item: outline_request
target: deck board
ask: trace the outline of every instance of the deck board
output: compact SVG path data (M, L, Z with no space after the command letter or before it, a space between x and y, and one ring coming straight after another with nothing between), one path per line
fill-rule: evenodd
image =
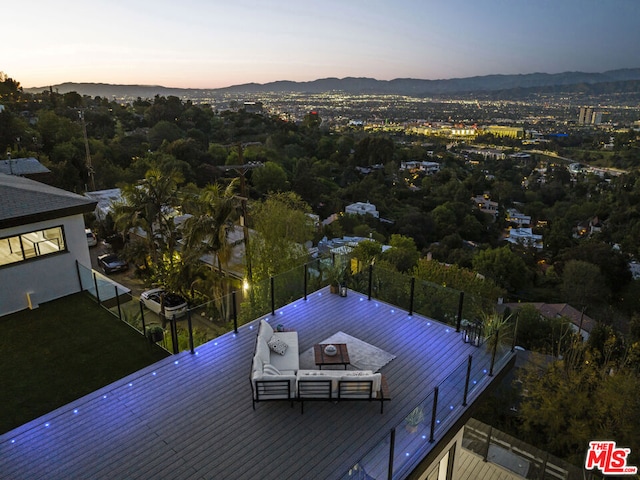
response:
M230 333L197 348L197 356L184 352L161 361L1 436L0 441L0 478L141 478L220 478L231 479L262 478L338 478L371 449L387 438L391 429L403 425L403 418L455 370L456 385L440 393L439 414L451 403L455 408L450 415L459 416L465 408L460 407L468 354L474 354L473 378L483 381L470 397L477 394L488 381L478 358L483 357L486 366L487 351L463 343L453 327L402 310L351 291L346 298L330 294L324 289L277 310L276 315L265 315L240 328L238 334ZM252 407L249 377L259 319L264 317L273 325L281 324L298 332L300 353L340 330L397 356L380 370L386 376L392 400L386 402L381 416L379 402L306 402L303 416L297 403L291 408L288 402L264 402ZM427 431L431 410L427 405L422 432ZM384 471L385 459L376 467Z

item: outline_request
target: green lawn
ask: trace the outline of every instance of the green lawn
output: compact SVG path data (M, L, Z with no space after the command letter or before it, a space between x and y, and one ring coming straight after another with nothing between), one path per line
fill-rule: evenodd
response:
M0 318L0 373L2 380L0 391L0 433L4 433L27 422L170 355L97 305L93 299L86 294L77 294L44 304L32 311L26 310Z

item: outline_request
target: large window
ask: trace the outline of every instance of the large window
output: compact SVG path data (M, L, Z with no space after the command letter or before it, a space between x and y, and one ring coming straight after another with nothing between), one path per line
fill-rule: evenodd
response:
M43 256L60 252L65 251L66 247L64 239L64 231L62 226L58 226L47 229L34 231L0 239L0 266L16 263Z

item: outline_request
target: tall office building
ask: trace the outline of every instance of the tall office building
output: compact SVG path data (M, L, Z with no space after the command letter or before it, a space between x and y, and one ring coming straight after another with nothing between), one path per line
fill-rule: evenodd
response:
M590 107L581 107L580 109L578 123L580 125L586 125L591 123L592 119L592 108Z

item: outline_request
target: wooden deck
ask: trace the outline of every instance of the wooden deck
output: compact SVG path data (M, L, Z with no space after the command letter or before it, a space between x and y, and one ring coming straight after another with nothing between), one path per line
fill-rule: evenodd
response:
M406 415L446 378L456 378L453 388L441 389L439 403L452 422L465 412L461 405L468 354L474 354L473 378L478 384L470 396L471 400L491 382L482 369L488 359L485 350L463 343L455 328L418 316L350 291L347 298L330 294L326 288L262 318L298 331L300 353L340 330L397 356L380 370L387 378L392 400L386 403L382 416L377 402L308 403L302 416L298 407L285 402L260 402L253 412L249 374L259 319L240 328L238 334L228 334L198 348L196 356L184 351L0 436L0 479L126 478L131 479L337 479L389 435L391 428L402 426ZM381 458L378 466L370 465L368 473L375 478L386 478L386 458ZM434 444L425 440L418 451L422 458ZM427 429L431 412L425 408Z

